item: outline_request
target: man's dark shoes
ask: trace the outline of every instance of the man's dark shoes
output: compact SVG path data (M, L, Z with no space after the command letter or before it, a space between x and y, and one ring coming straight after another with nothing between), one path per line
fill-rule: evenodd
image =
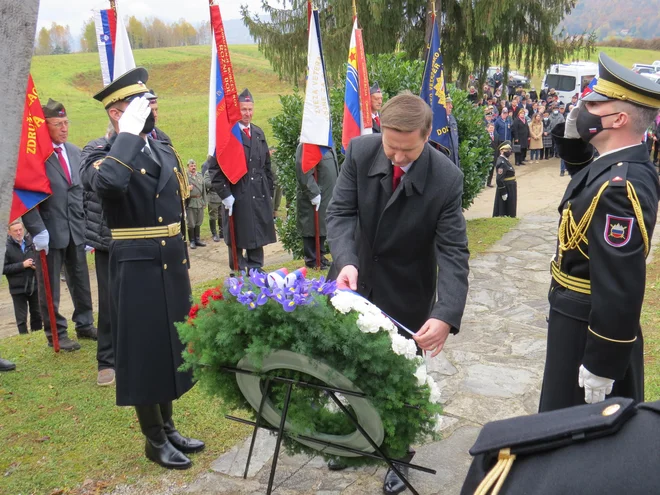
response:
M0 372L11 371L15 369L16 365L12 362L5 359L0 358Z
M215 242L219 242L221 241L221 237L216 234L217 235L213 235L213 241Z
M338 459L337 459L332 458L327 464L328 468L331 471L340 471L345 469L348 467L345 463Z
M67 337L61 337L59 340L59 344L60 350L66 351L70 352L79 350L81 347L78 342L74 341ZM48 346L53 347L52 339L48 338Z
M393 470L388 469L385 478L383 486L383 493L386 495L396 495L406 490L407 488L405 484ZM397 468L406 479L408 479L409 469L408 467L397 464L395 464ZM415 451L410 451L405 457L399 460L410 463L415 455Z
M192 461L174 446L170 442L167 438L164 441L157 443L146 437L145 452L147 458L165 468L183 470L190 468L192 465Z
M196 246L201 247L206 247L207 245L207 244L203 242L199 239L195 239L195 242Z
M177 430L167 433L167 438L176 449L183 453L189 454L193 453L197 453L203 451L205 447L205 443L203 441L195 439L182 436Z
M98 333L96 328L92 326L88 328L84 329L76 330L76 332L78 339L87 339L97 341L98 338L97 333Z
M189 245L190 249L196 249L197 246L196 245L194 240L191 240Z

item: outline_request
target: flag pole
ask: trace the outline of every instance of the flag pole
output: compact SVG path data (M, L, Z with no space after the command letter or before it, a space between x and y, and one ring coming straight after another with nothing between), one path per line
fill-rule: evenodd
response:
M60 349L57 325L52 296L50 280L48 270L47 258L45 250L41 250L40 255L41 267L44 284L44 289L48 310L48 315L50 322L51 336L54 352L59 353Z
M114 12L116 16L117 11L116 6L116 0L109 0L111 9L114 11Z
M356 0L352 0L353 17L354 19L357 18L357 11Z

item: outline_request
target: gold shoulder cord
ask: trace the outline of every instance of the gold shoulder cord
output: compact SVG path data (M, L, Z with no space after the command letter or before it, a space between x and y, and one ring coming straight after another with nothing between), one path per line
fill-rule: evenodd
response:
M648 233L644 221L642 209L637 195L633 185L630 181L627 181L627 187L628 197L632 204L638 223L642 236L645 248L645 257L647 257L650 249L649 242Z
M516 456L510 453L510 449L506 448L507 449L501 449L498 454L498 460L494 467L489 472L476 489L474 495L498 495L511 469L512 465L516 458Z
M179 165L175 172L179 184L182 207L183 220L185 227L183 235L184 241L186 240L187 227L188 227L186 207L185 202L190 196L189 184L187 174L184 170L182 161L178 153L173 146L169 145L176 157Z

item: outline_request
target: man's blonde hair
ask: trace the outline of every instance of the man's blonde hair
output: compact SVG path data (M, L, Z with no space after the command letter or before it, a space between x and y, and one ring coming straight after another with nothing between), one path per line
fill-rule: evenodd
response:
M381 110L381 127L395 130L401 132L412 132L419 129L421 136L426 136L430 133L433 119L433 114L431 109L427 103L419 97L408 91L403 91L386 103Z

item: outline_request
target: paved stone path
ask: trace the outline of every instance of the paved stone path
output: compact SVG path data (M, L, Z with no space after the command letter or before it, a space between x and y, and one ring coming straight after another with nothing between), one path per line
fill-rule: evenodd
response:
M413 472L410 480L421 494L458 494L471 460L468 450L476 438L481 426L488 421L536 412L545 355L545 345L549 262L553 253L556 211L549 209L541 214L527 216L486 253L471 261L470 290L461 332L449 338L445 352L428 364L432 374L442 389L444 405L443 440L418 447L415 462L437 470L436 476ZM328 471L321 458L293 457L282 455L278 464L274 493L281 495L337 495L380 494L385 468L378 467L332 472ZM179 493L206 495L253 495L265 493L269 474L275 438L268 433L260 434L248 479L242 479L249 439L226 453L213 463L210 470Z

